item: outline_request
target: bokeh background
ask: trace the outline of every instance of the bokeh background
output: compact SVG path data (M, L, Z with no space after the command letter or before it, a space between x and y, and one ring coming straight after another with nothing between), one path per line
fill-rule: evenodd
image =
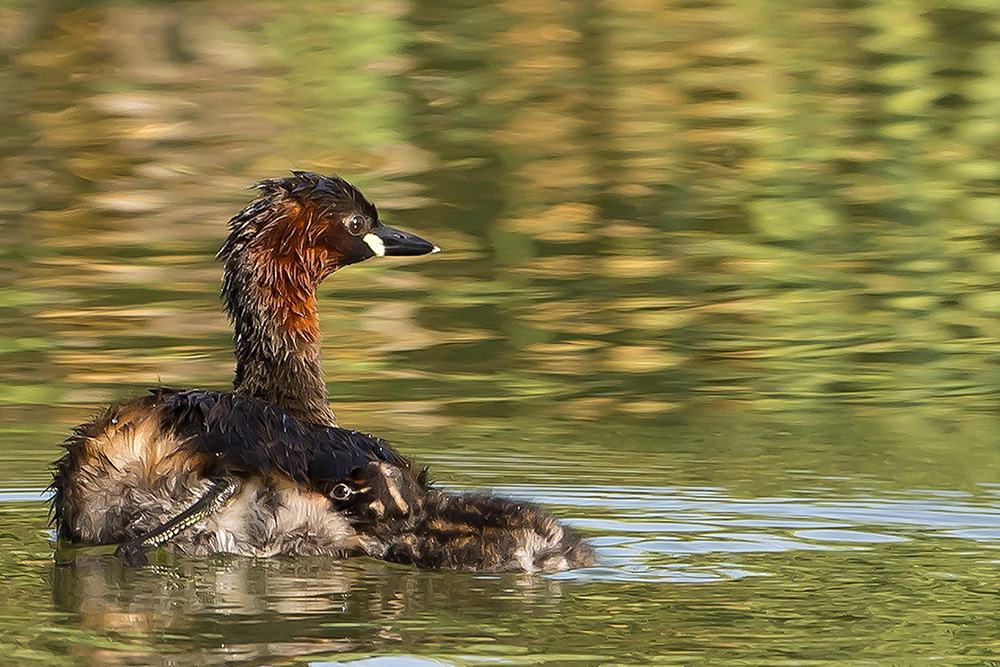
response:
M1000 541L1000 235L1000 9L995 0L639 0L91 2L0 0L0 663L93 664L324 664L394 655L458 664L923 664L981 664L998 659L996 594ZM342 425L383 435L449 488L487 488L541 502L586 534L603 554L602 567L554 578L486 578L351 562L217 560L169 564L164 571L124 571L110 558L54 567L43 492L59 441L103 404L158 384L226 388L232 377L231 337L217 297L221 266L214 259L230 217L254 195L247 186L293 168L339 174L361 187L390 223L434 240L445 252L413 261L374 261L336 273L320 290L330 396Z

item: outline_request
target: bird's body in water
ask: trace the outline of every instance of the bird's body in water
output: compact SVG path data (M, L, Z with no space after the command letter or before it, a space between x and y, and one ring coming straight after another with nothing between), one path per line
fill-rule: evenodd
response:
M236 481L239 488L222 506L188 529L171 536L164 546L178 552L196 555L223 552L260 556L296 553L342 555L353 532L340 512L331 511L330 500L317 490L324 478L339 478L371 460L389 460L407 468L408 462L377 438L339 429L328 401L321 363L316 288L336 269L380 255L419 255L437 251L432 243L381 224L376 208L353 186L339 178L297 172L291 177L259 182L260 195L230 221L231 232L218 256L225 260L222 295L235 331L236 370L233 392L153 390L150 395L112 405L102 416L77 428L56 465L54 515L60 536L75 542L109 544L136 541L183 512L224 482Z
M261 557L280 555L347 555L354 547L353 532L343 513L334 510L324 489L374 459L408 471L411 464L377 437L329 426L305 423L264 401L230 392L158 389L145 396L112 406L100 417L79 427L67 445L67 454L57 463L55 510L60 536L74 542L97 544L131 543L141 539L191 507L221 484L235 483L235 494L214 511L185 530L167 536L164 546L175 552L198 556L221 552Z
M345 512L358 534L359 546L369 555L393 562L435 569L468 569L489 573L511 571L550 572L595 565L596 558L592 550L578 535L533 504L480 493L447 493L428 487L423 475L414 476L409 470L379 460L355 470L350 478L331 491L337 506Z
M60 537L76 543L123 544L133 551L161 545L179 554L198 555L225 552L252 556L365 554L387 558L387 522L360 522L337 495L363 477L369 495L352 496L351 508L379 506L370 489L379 488L390 497L404 487L424 505L450 516L446 495L420 484L409 461L377 437L339 428L328 401L321 363L316 288L336 269L376 256L429 254L438 250L432 243L381 224L376 208L355 188L340 178L297 172L292 177L260 182L260 195L230 221L231 232L219 255L225 260L222 295L235 330L236 372L232 392L158 388L144 396L112 405L99 417L76 428L55 468L53 510ZM394 559L419 565L493 571L501 569L552 569L533 566L501 568L471 553L465 560ZM411 516L406 523L389 523L401 533L412 534L418 521ZM502 533L504 523L492 509L489 525ZM587 558L569 559L567 567L591 563ZM528 513L558 525L534 507Z

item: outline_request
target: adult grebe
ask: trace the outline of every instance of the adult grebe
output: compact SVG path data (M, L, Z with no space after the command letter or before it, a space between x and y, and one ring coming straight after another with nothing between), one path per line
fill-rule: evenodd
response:
M231 232L219 255L226 260L222 295L234 326L237 363L233 392L156 389L148 395L111 406L102 416L77 428L55 470L53 508L60 537L76 542L122 545L122 554L140 563L146 550L162 544L173 551L196 556L219 552L256 556L303 554L341 556L359 553L429 567L449 567L484 571L561 569L593 564L593 554L584 542L535 507L486 496L446 494L429 488L406 460L379 438L339 428L328 404L320 359L316 288L333 270L375 256L428 254L438 249L424 239L381 225L376 208L355 188L340 178L293 171L294 176L258 183L261 195L231 220ZM444 522L464 538L442 540ZM418 555L401 557L403 543L417 545ZM468 547L479 535L480 548Z
M53 508L59 535L71 541L96 544L143 543L150 547L168 539L173 550L194 555L221 551L264 556L282 553L342 554L351 531L341 513L330 511L330 500L305 483L309 479L337 479L371 460L385 460L406 467L409 463L376 437L338 429L328 402L320 357L316 288L334 270L379 255L424 255L438 250L431 242L381 224L376 209L358 190L341 178L294 171L291 177L261 181L259 196L230 221L231 232L219 255L225 262L222 294L233 325L237 363L233 392L155 390L148 396L113 404L103 415L77 428L55 468Z

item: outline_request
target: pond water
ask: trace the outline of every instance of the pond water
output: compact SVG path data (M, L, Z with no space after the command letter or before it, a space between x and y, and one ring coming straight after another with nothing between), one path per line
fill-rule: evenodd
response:
M0 0L0 660L0 664L138 665L285 664L378 666L512 664L978 665L1000 663L1000 318L1000 9L993 0L551 2L255 2L74 2ZM134 570L99 552L56 567L45 493L51 463L71 429L108 403L158 384L225 389L232 379L231 337L217 297L224 222L251 198L247 185L294 168L341 173L378 203L386 221L436 241L442 254L407 261L374 261L336 273L320 290L329 393L341 424L380 435L424 465L446 489L483 489L539 502L584 534L600 553L601 566L547 577L421 571L363 559L176 559Z

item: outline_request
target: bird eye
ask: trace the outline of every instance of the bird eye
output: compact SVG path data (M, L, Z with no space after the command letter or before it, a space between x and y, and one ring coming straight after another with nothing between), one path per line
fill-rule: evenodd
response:
M349 499L353 494L352 490L346 484L340 483L333 488L331 495L334 499L343 501Z
M359 215L353 215L345 221L346 227L351 234L356 236L361 234L365 227L365 221L363 217Z

